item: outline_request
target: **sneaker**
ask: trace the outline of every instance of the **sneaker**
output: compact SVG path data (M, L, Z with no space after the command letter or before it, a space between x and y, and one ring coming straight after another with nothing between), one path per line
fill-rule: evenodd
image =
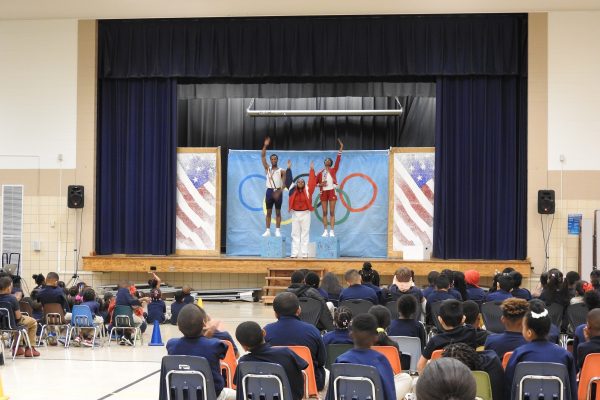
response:
M270 237L271 235L271 233L269 229L267 229L262 235L262 237Z
M74 338L71 344L76 347L80 347L81 345L81 338L78 336Z
M330 230L329 233L329 237L335 237L334 230Z
M82 341L82 345L88 347L93 347L93 345L94 345L92 340L88 339L85 339Z
M40 355L40 354L36 349L32 347L28 347L25 351L24 356L29 358L34 357L39 357Z
M58 342L57 341L56 334L53 332L47 334L47 344L51 346L57 346Z
M277 228L275 232L275 236L277 237L281 237L281 232L279 228Z
M125 345L129 346L133 346L133 343L131 339L126 337L123 338Z
M25 353L26 352L24 347L20 346L19 346L16 353L16 356L23 356Z
M329 235L327 230L325 229L322 235L322 237L328 237Z
M59 337L58 340L59 343L63 345L66 343L66 337Z

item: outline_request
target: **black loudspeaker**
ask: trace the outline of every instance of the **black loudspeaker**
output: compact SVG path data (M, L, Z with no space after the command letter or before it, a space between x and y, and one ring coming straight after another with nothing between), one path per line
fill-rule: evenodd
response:
M555 214L555 190L538 190L538 214Z
M72 208L77 209L84 207L84 186L80 185L69 185L68 188L67 195L68 205L67 203L68 208Z

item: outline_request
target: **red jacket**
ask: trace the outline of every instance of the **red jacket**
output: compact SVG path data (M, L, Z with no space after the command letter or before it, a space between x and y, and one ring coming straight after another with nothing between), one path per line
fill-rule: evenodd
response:
M336 175L341 159L341 152L338 152L335 161L334 166L330 167L328 172L331 176L335 185L337 185L337 179ZM323 175L324 169L323 169L317 174L316 179L318 184L319 184L323 183ZM322 191L322 187L320 187L320 191Z
M308 203L308 207L310 211L313 211L314 209L312 205L312 198L316 184L316 179L314 169L310 169L309 174L308 182L309 183L305 184L304 191L307 197ZM293 204L298 191L296 186L295 191L294 189L289 198L288 211L290 211Z

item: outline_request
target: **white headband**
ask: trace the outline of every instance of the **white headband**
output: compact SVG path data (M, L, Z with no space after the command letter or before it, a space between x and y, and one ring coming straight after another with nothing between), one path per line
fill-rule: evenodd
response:
M540 313L536 313L532 311L531 310L531 314L532 318L537 319L545 317L548 315L548 311L546 308L544 311Z

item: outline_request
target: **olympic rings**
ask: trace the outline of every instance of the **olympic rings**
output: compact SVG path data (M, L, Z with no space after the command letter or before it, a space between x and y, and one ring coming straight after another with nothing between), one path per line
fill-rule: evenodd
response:
M318 210L321 203L319 196L318 195L314 202L313 206L315 214L318 220L321 222L323 221L323 218L319 215ZM346 214L341 219L337 220L336 221L336 225L342 224L343 223L349 218L350 212L347 206L346 208ZM339 198L346 197L348 204L351 204L349 197L346 192L340 189L336 188L336 192L340 193L341 197Z
M238 187L238 196L240 201L242 205L251 211L261 211L263 207L252 207L244 200L242 188L246 181L252 178L258 178L263 180L266 181L266 177L262 175L258 174L252 174L247 176L246 176L240 183ZM264 199L263 202L264 204Z
M349 201L347 205L343 195L340 199L343 205L351 212L361 212L366 210L371 207L375 200L377 196L377 186L373 180L368 176L364 174L360 173L352 173L344 178L340 186L340 191L343 191L344 186L346 182L350 179L354 177L361 177L365 179L372 185L373 189L373 193L372 197L367 204L361 207L357 208L352 208Z

